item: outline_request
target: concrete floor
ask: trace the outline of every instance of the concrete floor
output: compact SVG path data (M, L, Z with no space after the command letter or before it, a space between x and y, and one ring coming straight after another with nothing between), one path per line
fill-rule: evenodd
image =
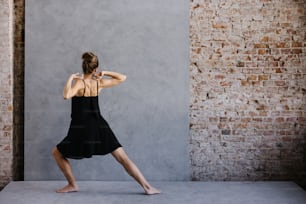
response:
M273 204L306 204L306 192L293 182L152 182L152 184L163 191L161 195L148 196L144 195L142 189L134 182L116 182L94 181L79 181L80 192L74 193L59 194L54 192L54 190L66 184L64 181L20 181L9 183L0 193L0 204L80 204L136 204L140 203L149 204L203 204L207 203L212 204Z

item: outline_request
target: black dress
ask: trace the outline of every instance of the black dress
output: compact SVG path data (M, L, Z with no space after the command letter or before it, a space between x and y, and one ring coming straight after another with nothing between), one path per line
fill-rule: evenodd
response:
M57 148L65 158L78 159L89 158L93 155L104 155L110 153L120 147L121 145L114 134L107 122L101 115L98 100L98 96L93 96L87 97L83 96L76 96L72 98L71 121L67 136L58 144L57 143ZM86 85L83 93L85 94ZM98 90L98 81L97 83L97 92Z

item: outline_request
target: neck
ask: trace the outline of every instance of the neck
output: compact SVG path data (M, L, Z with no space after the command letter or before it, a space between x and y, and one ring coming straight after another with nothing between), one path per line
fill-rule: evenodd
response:
M84 79L91 79L93 74L92 73L90 74L84 74Z

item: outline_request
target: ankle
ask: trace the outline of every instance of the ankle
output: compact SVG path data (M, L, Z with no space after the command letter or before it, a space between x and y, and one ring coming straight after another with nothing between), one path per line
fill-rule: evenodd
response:
M146 184L142 187L146 190L150 190L152 187L148 184Z
M68 185L74 187L78 187L76 183L68 183Z

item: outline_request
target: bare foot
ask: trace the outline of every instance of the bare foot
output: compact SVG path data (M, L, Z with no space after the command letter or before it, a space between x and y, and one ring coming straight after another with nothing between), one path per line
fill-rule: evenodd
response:
M64 187L55 191L58 193L62 193L77 192L78 190L78 186L69 184Z
M152 187L150 187L147 189L145 189L145 194L148 195L160 194L161 192L161 191L151 186Z

